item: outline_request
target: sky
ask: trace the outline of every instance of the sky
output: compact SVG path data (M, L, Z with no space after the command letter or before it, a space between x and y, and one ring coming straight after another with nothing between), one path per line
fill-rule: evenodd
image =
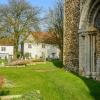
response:
M54 3L56 0L28 0L26 1L31 2L29 3L35 6L41 7L46 10L51 7L52 7ZM2 3L7 3L8 0L0 0L0 3L4 4Z
M29 1L31 4L42 7L46 9L48 9L48 8L53 6L55 0L26 0Z

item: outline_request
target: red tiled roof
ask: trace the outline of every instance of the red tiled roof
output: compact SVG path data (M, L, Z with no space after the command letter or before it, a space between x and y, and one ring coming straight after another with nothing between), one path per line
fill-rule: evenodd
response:
M47 32L35 32L31 34L34 36L32 37L34 37L40 42L54 44L56 44L56 40L55 36L51 33Z
M0 46L13 46L14 44L14 40L13 39L1 38L0 41Z

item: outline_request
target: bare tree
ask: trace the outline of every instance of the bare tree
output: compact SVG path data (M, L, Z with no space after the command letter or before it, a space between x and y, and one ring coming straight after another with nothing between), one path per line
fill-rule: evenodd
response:
M25 38L27 34L28 36L30 32L31 34L31 31L34 31L39 30L39 16L38 16L40 12L40 9L36 7L32 7L26 0L8 0L8 4L6 4L0 5L0 30L1 32L6 34L6 36L11 36L14 40L14 57L16 60L18 52L18 48L19 42L24 40L24 36Z
M56 39L56 42L59 47L59 48L61 52L60 53L61 61L63 58L63 7L64 9L63 4L63 0L57 0L55 5L54 5L53 9L50 9L47 17L47 24L49 33L53 33L53 38Z

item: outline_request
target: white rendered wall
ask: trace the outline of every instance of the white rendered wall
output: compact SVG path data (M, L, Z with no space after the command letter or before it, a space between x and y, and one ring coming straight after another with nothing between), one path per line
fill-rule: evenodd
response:
M47 56L46 54L47 58L50 57L50 58L59 59L59 55L60 51L58 47L54 45L46 44L46 46ZM53 55L54 53L54 57Z
M37 43L39 44L35 43L24 43L24 54L27 53L31 53L31 57L34 58L40 58L44 56L46 57L44 58L49 58L47 57L57 59L59 58L59 52L60 52L58 48L55 46L49 44L45 44L45 48L42 47L42 43ZM28 48L28 45L31 44L32 48ZM54 52L54 56L52 55Z
M31 57L34 58L38 57L37 58L43 57L42 56L42 49L41 44L33 43L24 43L24 54L27 53L31 53ZM31 44L32 48L28 48L28 45Z
M12 56L13 58L13 54L14 46L0 46L0 57L3 59L4 59L5 55L8 59L8 56ZM5 47L5 51L2 51L1 48L4 47Z

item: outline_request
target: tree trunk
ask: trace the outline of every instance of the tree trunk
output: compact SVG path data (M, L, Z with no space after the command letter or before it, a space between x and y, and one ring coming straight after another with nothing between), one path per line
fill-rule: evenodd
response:
M15 43L14 48L14 55L13 59L16 60L18 57L18 43Z
M24 58L24 42L21 42L21 58Z
M61 61L63 61L63 49L60 45L59 50L60 48L60 52L59 56Z
M18 53L19 41L19 37L18 33L15 33L14 40L15 40L14 43L14 58L12 59L16 60L18 57Z

